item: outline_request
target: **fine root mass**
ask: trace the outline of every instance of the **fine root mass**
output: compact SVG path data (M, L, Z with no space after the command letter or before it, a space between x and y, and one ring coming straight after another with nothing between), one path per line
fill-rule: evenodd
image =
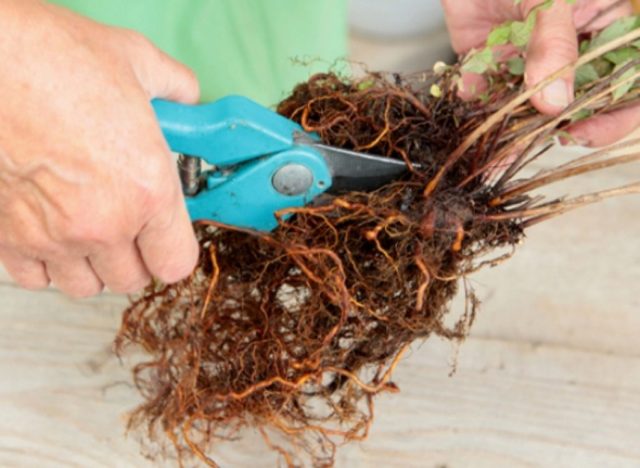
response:
M605 197L639 191L638 184L570 198L548 200L530 193L559 180L640 159L632 141L520 179L520 170L541 156L579 113L598 114L638 102L635 86L622 97L615 94L621 83L636 82L637 60L579 88L578 98L561 116L542 116L530 106L522 78L497 69L491 81L491 91L483 100L463 101L458 96L460 66L412 76L371 74L356 80L323 73L298 86L277 110L318 135L326 144L403 160L409 169L406 177L370 193L347 193L334 197L327 196L310 206L280 213L280 227L269 235L210 223L196 225L202 249L199 266L190 278L173 286L157 284L147 289L126 311L117 341L120 350L135 344L143 349L148 357L134 369L135 382L146 400L133 414L131 426L146 426L152 437L164 434L173 442L180 460L190 454L215 467L215 442L233 438L245 427L256 428L287 465L331 466L338 444L366 437L373 419L374 398L378 393L399 391L391 376L409 345L435 334L453 340L463 340L474 320L478 301L467 287L467 310L452 327L443 323L452 299L466 276L486 264L503 260L499 253L519 242L529 226ZM608 43L591 56L583 56L577 67L638 38L636 32L622 41Z

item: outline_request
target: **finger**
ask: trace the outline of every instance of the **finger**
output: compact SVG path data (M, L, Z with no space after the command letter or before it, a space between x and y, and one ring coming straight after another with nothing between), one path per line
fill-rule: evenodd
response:
M132 294L139 291L145 287L150 283L151 277L146 268L136 245L132 243L104 250L90 257L90 263L93 269L104 285L113 292L123 294Z
M135 33L129 33L134 39L136 45L132 64L138 79L151 98L162 98L187 104L194 104L198 102L200 97L200 88L196 75L187 67L163 52L142 36Z
M603 29L619 18L626 17L633 14L633 4L636 0L622 2L615 0L589 0L585 2L581 2L575 7L574 18L575 23L578 30L593 31L598 31Z
M151 91L153 97L158 97L187 104L194 104L198 102L200 98L200 86L195 74L189 68L175 60L160 50L156 50L157 54L157 61L150 65L151 71L151 78L147 88Z
M64 293L74 298L85 298L97 295L101 293L103 289L103 284L94 271L86 258L76 257L69 257L46 262L46 267L47 273L54 286Z
M458 91L459 96L464 100L470 100L479 96L487 90L488 84L484 76L476 73L464 73L462 76L461 84Z
M554 2L550 8L539 10L537 21L528 47L525 79L528 86L532 87L559 70L577 60L578 52L577 33L574 25L571 7L566 1ZM568 72L563 76L556 80L532 98L532 104L541 112L545 114L556 115L568 106L574 97L574 72Z
M464 15L460 14L460 0L441 0L442 5L445 12L445 19L451 44L455 52L459 54L465 53L473 48L482 47L492 27L490 21L480 27L470 28L468 22L468 17Z
M18 254L7 249L0 249L0 260L9 274L20 287L30 290L39 290L49 287L50 281L43 262Z
M520 13L519 6L512 0L500 2L490 2L486 7L480 1L466 2L459 0L441 0L451 44L455 52L459 54L466 53L471 49L484 47L487 37L496 23L500 23L504 20L518 17Z
M612 144L623 138L635 130L640 126L640 105L604 114L602 114L573 125L568 130L576 142L584 146L600 147Z
M175 283L189 276L195 267L199 256L199 247L184 202L181 198L176 204L152 219L143 229L137 239L138 247L148 271L155 277L166 283Z

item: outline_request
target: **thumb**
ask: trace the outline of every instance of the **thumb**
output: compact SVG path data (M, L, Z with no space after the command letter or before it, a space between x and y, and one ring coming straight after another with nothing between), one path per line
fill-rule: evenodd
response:
M577 34L573 19L573 9L565 0L554 1L550 8L540 10L527 53L527 61L525 77L528 86L532 87L564 67L578 59L578 47ZM568 106L574 99L574 72L567 72L567 74L553 82L532 98L532 104L541 112L545 114L556 115ZM534 5L542 2L536 1Z
M187 104L196 104L200 98L200 87L196 75L186 66L177 61L159 49L143 36L137 33L132 33L134 45L131 59L134 72L138 80L149 95L150 99L161 98Z

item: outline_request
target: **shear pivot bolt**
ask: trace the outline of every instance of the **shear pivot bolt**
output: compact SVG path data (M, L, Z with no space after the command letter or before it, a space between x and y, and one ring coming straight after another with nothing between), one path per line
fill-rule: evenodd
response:
M273 177L272 183L275 190L284 195L293 196L301 195L309 190L313 184L314 179L312 171L308 168L299 164L288 164L277 171Z
M180 155L178 161L178 167L184 195L191 197L197 195L201 187L201 161L199 158L186 155Z

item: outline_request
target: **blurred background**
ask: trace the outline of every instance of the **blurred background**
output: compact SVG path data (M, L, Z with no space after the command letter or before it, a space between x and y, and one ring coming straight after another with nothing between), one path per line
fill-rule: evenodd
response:
M450 62L455 56L450 46L442 9L439 0L350 0L349 11L350 35L350 56L353 61L363 63L371 70L379 70L399 72L410 72L430 69L435 62L441 60Z

